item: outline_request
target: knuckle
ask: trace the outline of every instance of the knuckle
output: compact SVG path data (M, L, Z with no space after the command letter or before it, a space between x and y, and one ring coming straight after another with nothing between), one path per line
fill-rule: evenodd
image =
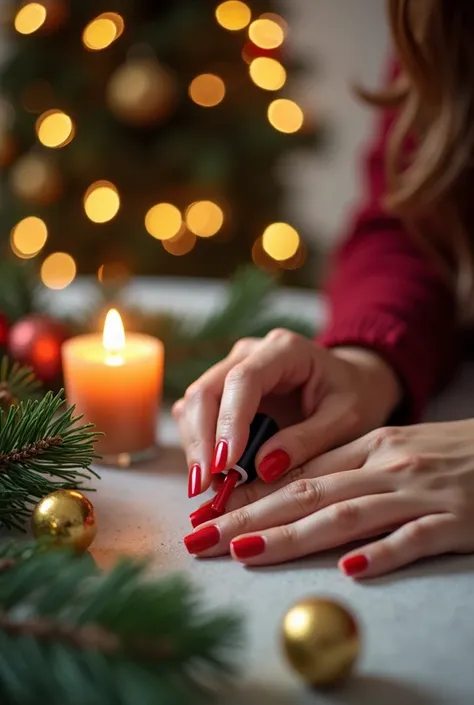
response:
M414 474L423 471L427 464L427 459L422 454L416 453L406 453L399 459L393 461L389 467L389 472L394 473L398 473L404 471Z
M267 336L268 341L277 342L284 346L292 346L299 340L299 336L295 333L289 330L281 328L277 328L272 330Z
M204 385L200 383L193 383L186 389L184 397L186 403L190 404L200 403L206 395L206 391Z
M415 547L417 550L422 552L429 549L430 541L430 535L431 533L428 526L418 521L419 522L414 522L405 526L405 537L410 546L411 547Z
M322 499L322 488L321 483L317 483L311 480L302 478L288 485L286 491L289 496L289 500L299 508L304 513L309 513L315 510L320 506Z
M334 521L341 531L352 531L358 527L360 520L360 513L356 505L351 501L345 501L334 505L332 509Z
M399 443L401 436L401 430L397 427L391 427L389 426L376 429L370 433L368 437L369 441L369 452L371 454L385 447L393 447Z
M231 369L227 375L226 380L226 385L232 388L239 387L248 384L250 384L253 378L253 370L247 365L241 364L237 364Z
M231 430L235 423L235 413L230 410L223 410L219 416L218 426L220 433L225 435L227 431Z
M245 533L248 531L251 524L251 518L249 513L244 507L243 509L235 510L230 516L232 527L232 531L234 531L238 534Z
M233 345L232 349L231 354L236 356L247 355L255 345L256 339L254 338L241 338Z
M285 482L289 483L289 484L293 483L303 477L307 472L308 468L307 464L304 464L291 469L285 476Z
M295 526L291 524L281 526L280 532L281 532L280 536L283 542L290 545L296 544L298 540L297 532Z

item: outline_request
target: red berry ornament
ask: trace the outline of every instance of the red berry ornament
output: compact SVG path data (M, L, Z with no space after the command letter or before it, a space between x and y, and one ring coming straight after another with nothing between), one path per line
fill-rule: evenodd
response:
M34 314L22 319L12 326L9 336L8 347L11 356L20 363L31 367L40 380L47 383L56 379L61 374L61 346L68 336L68 331L63 324L45 315Z

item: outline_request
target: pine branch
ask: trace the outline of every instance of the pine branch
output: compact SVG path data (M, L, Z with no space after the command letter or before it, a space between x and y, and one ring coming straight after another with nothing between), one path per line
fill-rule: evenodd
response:
M11 405L16 405L22 401L26 401L29 399L36 399L40 397L41 384L36 378L31 368L23 366L15 362L11 363L6 355L1 359L0 368L0 407L7 410Z
M206 615L201 612L194 591L180 578L168 578L157 581L145 581L146 564L123 559L109 574L97 576L90 562L62 550L32 556L29 560L11 558L9 567L0 576L0 701L6 705L35 705L39 701L54 705L72 702L76 705L118 705L175 703L180 705L195 702L201 694L217 687L224 676L230 675L233 669L235 648L241 643L240 623L233 615ZM10 545L5 560L18 548Z
M59 488L78 488L93 475L97 476L90 466L95 457L94 444L100 435L94 431L92 424L77 425L80 419L73 416L74 407L63 410L64 400L62 392L55 395L49 391L42 399L23 402L0 412L0 526L22 528L30 513L31 507L44 496Z

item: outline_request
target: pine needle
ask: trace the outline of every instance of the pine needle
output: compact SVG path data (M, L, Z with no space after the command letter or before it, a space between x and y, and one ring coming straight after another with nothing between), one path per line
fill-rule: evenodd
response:
M29 547L24 554L16 544L0 551L0 560L10 559L10 566L0 573L0 702L4 705L35 705L41 701L51 705L78 704L122 705L175 703L180 705L196 702L200 695L213 690L234 670L236 648L241 644L240 621L232 614L206 614L200 609L196 594L183 578L175 577L151 581L145 579L147 563L122 559L109 574L98 575L90 561L63 551L36 552Z

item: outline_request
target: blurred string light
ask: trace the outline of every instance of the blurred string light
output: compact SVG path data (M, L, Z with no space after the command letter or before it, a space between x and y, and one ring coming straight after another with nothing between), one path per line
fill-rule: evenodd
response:
M251 253L252 259L255 265L260 268L270 272L276 272L280 269L280 265L265 252L263 248L262 242L262 238L261 236L254 242Z
M294 101L287 99L276 99L270 103L267 113L268 119L272 126L279 131L288 134L297 132L302 127L304 120L304 115L302 110Z
M86 214L90 220L96 223L104 223L110 221L117 213L120 207L120 199L117 188L110 181L100 180L90 185L84 196L84 207Z
M130 271L122 262L110 262L101 265L98 270L97 275L98 281L103 284L115 284L122 283L130 277Z
M303 266L307 259L307 248L303 241L300 241L300 244L296 253L291 257L286 260L279 262L281 268L287 270L294 270L298 269Z
M196 235L203 238L212 237L219 231L223 224L224 220L224 215L222 209L215 203L211 201L197 201L188 207L185 216L186 224L190 231Z
M168 240L176 236L181 230L183 222L181 213L177 207L169 203L158 203L149 209L145 217L145 228L150 235L155 238L163 241Z
M293 227L286 223L280 222L269 224L262 236L262 246L265 252L272 258L277 261L281 261L288 260L296 254L300 245L300 237L298 233Z
M36 31L45 23L47 15L47 11L43 4L34 2L23 5L18 11L14 20L14 26L16 31L21 34L26 35L32 34Z
M42 264L40 274L42 283L48 288L58 290L66 287L74 280L76 273L76 265L74 260L69 254L62 252L55 252L48 256Z
M244 29L250 23L251 17L251 11L247 4L239 0L228 0L218 5L215 12L217 22L224 28L231 31L236 31Z
M266 19L270 20L276 24L281 28L286 38L288 31L288 25L286 21L279 15L276 13L268 12L260 14L260 19Z
M249 69L250 76L254 83L259 87L265 90L274 91L278 90L283 87L286 81L286 73L285 69L281 63L275 59L268 57L258 57L251 62Z
M285 36L284 32L280 25L273 20L268 18L259 18L250 24L249 31L249 39L258 47L265 49L274 49L278 47L283 43Z
M186 229L182 229L175 237L163 241L162 244L164 249L169 253L176 256L181 256L189 253L195 246L197 239L193 233Z
M74 124L72 120L67 114L60 110L53 109L41 114L36 123L36 132L39 140L44 146L52 148L60 148L65 146L71 142L74 136L75 132Z
M189 89L189 96L195 103L203 107L213 107L219 104L223 99L225 95L225 85L222 79L218 75L208 73L199 75L194 78L190 84Z
M120 37L124 29L124 20L118 13L110 12L105 12L93 19L85 28L83 32L82 39L84 46L91 51L98 51L106 48L111 45L114 41Z
M48 234L47 227L44 221L35 216L30 216L21 220L12 230L10 237L10 242L13 253L23 259L28 259L33 257L39 253L44 246L46 242Z

